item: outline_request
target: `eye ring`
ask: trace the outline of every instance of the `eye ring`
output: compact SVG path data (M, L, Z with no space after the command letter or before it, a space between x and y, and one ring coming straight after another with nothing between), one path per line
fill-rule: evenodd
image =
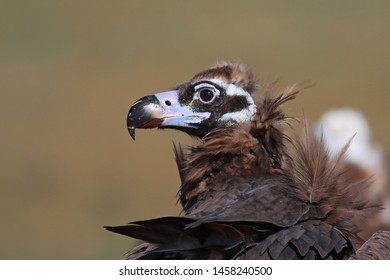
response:
M198 98L202 103L207 104L211 103L215 100L218 95L218 93L215 88L209 87L204 87L198 90Z
M213 91L209 88L204 88L199 91L199 98L201 102L206 103L210 103L214 100L216 95L215 95L214 91Z

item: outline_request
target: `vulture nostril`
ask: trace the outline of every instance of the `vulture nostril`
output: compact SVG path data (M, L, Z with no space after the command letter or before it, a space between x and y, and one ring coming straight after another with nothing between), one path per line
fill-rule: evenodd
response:
M171 102L168 100L166 100L165 103L167 106L171 106Z

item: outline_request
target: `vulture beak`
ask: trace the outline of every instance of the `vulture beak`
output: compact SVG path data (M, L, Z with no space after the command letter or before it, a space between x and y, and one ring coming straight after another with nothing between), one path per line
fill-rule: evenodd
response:
M170 91L146 96L140 99L133 104L130 109L127 118L127 125L129 133L133 140L135 140L135 128L162 128L166 127L177 128L196 128L198 123L210 117L210 112L196 112L188 105L182 105L179 101L179 90Z

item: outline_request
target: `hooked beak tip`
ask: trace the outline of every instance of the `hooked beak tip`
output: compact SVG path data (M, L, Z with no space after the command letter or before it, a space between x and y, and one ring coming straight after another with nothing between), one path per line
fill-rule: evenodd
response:
M150 95L142 98L135 102L131 107L128 113L127 118L127 125L128 131L132 139L135 140L135 128L151 128L156 126L155 118L161 113L162 109L158 100L154 95Z
M129 126L128 129L128 131L132 139L135 140L135 127L133 127Z

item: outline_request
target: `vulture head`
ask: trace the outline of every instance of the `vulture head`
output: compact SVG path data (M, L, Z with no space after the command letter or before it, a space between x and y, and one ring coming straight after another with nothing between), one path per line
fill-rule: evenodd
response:
M135 139L135 128L174 128L185 132L192 136L203 137L216 127L227 126L237 123L248 123L256 112L256 107L252 95L256 89L256 81L251 71L245 66L239 63L228 63L222 62L213 67L201 72L197 74L190 80L179 85L173 90L146 96L140 99L133 104L128 113L127 122L129 132L132 138Z
M181 186L179 192L179 198L187 214L198 207L198 202L203 201L200 197L215 189L224 178L232 178L253 176L255 172L264 175L268 175L282 172L281 167L290 164L288 160L289 156L286 146L287 137L284 132L284 125L287 119L279 106L295 97L299 91L310 84L305 83L289 87L275 98L271 98L269 94L273 85L261 88L261 94L255 97L257 82L251 70L246 66L237 62L221 62L197 74L190 80L180 84L173 90L146 96L136 101L130 109L127 118L128 129L131 136L135 140L135 128L171 128L179 130L196 137L202 138L203 144L197 147L192 147L191 155L185 155L182 150L175 147L176 159L181 180ZM220 189L219 192L229 191Z

